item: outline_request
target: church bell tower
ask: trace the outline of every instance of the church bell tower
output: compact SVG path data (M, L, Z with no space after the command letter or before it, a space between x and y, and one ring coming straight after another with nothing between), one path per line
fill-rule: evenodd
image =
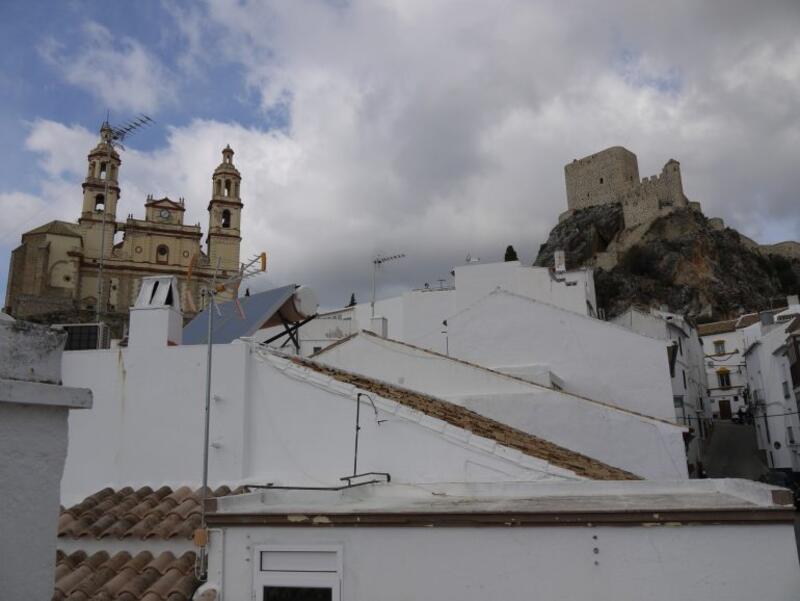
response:
M99 257L101 245L105 255L111 252L116 225L116 209L120 194L118 179L121 160L112 143L113 132L108 123L104 122L100 130L100 140L96 147L89 153L87 174L83 183L83 203L79 223L84 229L87 256ZM104 244L101 244L101 237L105 237Z
M212 179L212 198L208 206L209 216L209 225L207 241L208 252L211 267L216 266L218 258L220 259L220 269L227 271L238 270L240 265L239 259L241 236L241 211L243 207L240 196L241 175L232 162L234 152L229 146L222 150L223 160L215 170Z

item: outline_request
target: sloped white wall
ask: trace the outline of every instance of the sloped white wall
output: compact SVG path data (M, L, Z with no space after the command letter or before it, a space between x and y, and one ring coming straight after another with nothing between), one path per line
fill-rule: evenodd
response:
M62 502L67 506L106 486L200 485L202 473L205 367L205 346L197 346L65 352L63 364L64 383L93 389L95 410L69 416L70 442L61 490ZM247 344L214 345L209 463L210 483L267 482L298 485L340 485L340 477L352 474L356 403L352 387L335 382L333 392L329 380L281 359L262 359ZM389 471L397 481L527 480L545 477L576 477L537 459L532 458L392 403L387 403L372 395L384 423L377 426L373 410L366 399L362 399L359 471Z
M682 429L676 426L611 408L598 403L524 382L372 336L362 334L323 353L318 359L330 365L443 398L487 416L570 449L649 479L679 479L688 477Z
M666 420L674 420L671 385L663 342L639 335L614 324L591 318L501 291L497 291L448 320L449 354L453 356L503 371L508 368L518 375L524 375L525 366L546 364L564 383L564 390Z

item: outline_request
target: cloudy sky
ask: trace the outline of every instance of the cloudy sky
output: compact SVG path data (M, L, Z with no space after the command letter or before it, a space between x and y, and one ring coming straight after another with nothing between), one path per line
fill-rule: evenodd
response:
M114 123L144 112L158 123L126 144L121 175L123 194L117 216L141 215L146 194L186 197L189 222L206 226L211 174L226 143L236 149L235 161L243 175L243 254L268 251L271 271L256 287L293 282L314 286L326 306L342 305L353 291L367 301L372 256L405 252L408 258L385 267L380 277L379 297L442 279L469 253L485 261L500 260L506 245L513 244L524 261L531 261L565 206L563 164L618 143L638 154L641 175L655 174L671 156L681 161L686 195L703 203L705 214L719 217L762 243L800 238L800 8L798 1L676 0L667 3L612 1L325 0L164 2L3 2L0 24L0 291L4 291L9 253L24 231L53 219L77 219L86 158L108 109Z

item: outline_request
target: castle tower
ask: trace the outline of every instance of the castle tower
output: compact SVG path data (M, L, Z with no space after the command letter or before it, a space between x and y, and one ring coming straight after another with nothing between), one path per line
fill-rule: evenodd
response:
M682 179L680 168L680 163L674 159L670 159L663 167L661 176L666 198L671 205L677 207L683 207L688 206L688 200L685 195L683 190Z
M227 271L238 269L241 237L241 211L243 207L240 196L241 175L232 162L234 151L228 146L222 150L223 159L221 164L216 168L212 177L212 198L208 206L209 216L209 226L207 240L208 253L211 267L215 266L220 257L220 268Z
M82 185L83 191L83 204L79 223L85 231L84 243L87 257L99 257L101 245L106 255L111 252L116 225L116 210L120 194L118 178L121 161L119 155L112 145L112 130L108 123L104 122L100 130L100 141L88 156L88 168L86 177ZM101 244L101 238L105 229L105 242Z

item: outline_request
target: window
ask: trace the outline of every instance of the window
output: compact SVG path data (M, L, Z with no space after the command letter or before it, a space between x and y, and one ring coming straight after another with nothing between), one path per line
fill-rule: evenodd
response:
M221 226L223 228L229 228L231 223L231 214L230 210L226 209L222 211Z
M794 434L793 433L793 429L790 425L787 428L787 439L790 445L791 444L795 444Z
M217 180L215 183L215 195L220 196L221 194L221 180Z
M100 172L99 176L101 180L103 180L107 178L107 163L103 161L100 165Z
M682 341L680 337L678 339L678 347L679 353L682 357Z
M683 396L673 396L673 400L674 406L677 409L683 408L684 404Z
M686 377L685 370L682 370L682 373L683 387L685 391L687 388L687 382Z
M730 388L731 385L730 380L730 374L728 370L722 369L717 372L718 384L719 388Z
M714 341L714 350L715 354L724 354L725 352L725 341L721 340L717 340L719 341Z
M97 212L103 212L105 208L105 200L103 194L99 194L95 196L95 203L94 210Z
M342 552L340 547L330 546L270 546L255 547L254 576L254 599L261 601L340 601L341 590Z
M599 183L602 184L604 183L604 178L602 177L599 179Z
M329 587L298 587L276 586L266 586L263 590L263 601L332 601L333 590Z
M224 185L224 196L226 197L230 197L231 195L231 180L225 180Z
M791 396L788 381L783 381L782 383L783 395L785 399L789 399Z
M169 259L169 248L165 245L158 245L157 250L156 259L157 263L168 263Z

